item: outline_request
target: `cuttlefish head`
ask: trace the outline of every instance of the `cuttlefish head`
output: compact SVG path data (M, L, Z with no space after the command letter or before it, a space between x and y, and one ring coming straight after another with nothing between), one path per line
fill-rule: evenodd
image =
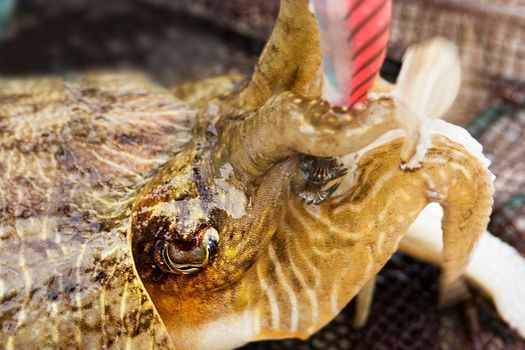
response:
M239 279L243 272L253 264L258 255L258 247L265 245L277 228L282 204L289 192L289 178L294 176L293 171L295 166L293 161L284 162L254 183L246 183L241 181L228 161L221 161L221 147L201 148L191 142L186 149L176 155L143 190L134 204L132 212L132 246L138 271L146 285L150 284L157 289L167 289L178 294L189 294L218 289L228 285Z
M286 145L280 149L281 144L273 141L283 140L283 129L275 126L269 118L279 120L284 128L289 118L289 105L300 113L310 107L308 99L301 104L293 103L294 93L286 94L291 91L303 92L317 75L320 64L319 43L315 19L307 6L307 1L285 0L282 5L277 25L247 88L217 103L222 114L199 132L195 140L173 158L143 190L133 207L132 220L132 246L138 270L145 284L157 285L156 290L163 289L185 294L218 289L237 281L246 269L253 265L259 254L278 227L283 205L292 194L295 181L302 182L298 152ZM323 104L318 110L327 111L330 107ZM295 122L295 129L303 122L299 120ZM211 90L209 83L204 89Z

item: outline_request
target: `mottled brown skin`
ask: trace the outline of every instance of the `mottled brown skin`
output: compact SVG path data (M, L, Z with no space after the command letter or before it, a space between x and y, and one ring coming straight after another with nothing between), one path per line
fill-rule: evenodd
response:
M1 296L0 321L4 326L0 336L0 347L4 349L69 348L123 348L128 344L134 348L165 347L171 342L154 307L139 279L135 277L132 258L127 241L130 205L139 190L165 161L191 137L192 111L161 89L140 76L92 73L88 75L69 79L39 78L23 80L0 80L0 196L0 290Z
M285 0L275 30L249 83L238 77L212 79L165 90L138 76L91 73L80 77L0 81L0 236L2 244L0 259L1 322L6 325L0 335L1 348L152 348L203 349L231 348L253 340L289 337L307 337L332 319L393 254L404 232L427 203L438 200L445 208L444 230L445 242L444 282L449 283L461 274L474 243L485 227L490 209L492 189L488 169L461 145L437 134L420 168L411 171L401 170L400 149L405 139L393 139L355 159L356 170L347 175L339 191L321 205L305 205L295 194L305 181L299 165L302 154L319 157L343 156L359 150L386 132L403 126L391 97L372 98L355 110L338 109L319 99L318 73L320 58L316 27L305 0ZM202 244L201 232L212 227L219 234L218 248L198 270L186 275L172 269L156 248L159 241L183 253Z

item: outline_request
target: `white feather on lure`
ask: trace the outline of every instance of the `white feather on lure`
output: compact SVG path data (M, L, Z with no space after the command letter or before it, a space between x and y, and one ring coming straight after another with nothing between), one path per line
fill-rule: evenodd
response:
M404 167L409 169L418 167L420 162L424 157L427 149L430 144L425 120L441 118L452 105L459 91L461 83L461 66L458 48L451 42L443 38L435 38L409 48L403 59L403 65L396 84L392 94L396 100L397 114L402 119L408 139L402 152L402 157L405 162Z

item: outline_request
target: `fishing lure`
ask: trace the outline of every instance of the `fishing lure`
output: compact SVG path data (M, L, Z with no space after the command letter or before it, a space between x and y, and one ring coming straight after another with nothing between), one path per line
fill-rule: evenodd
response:
M350 107L365 100L369 91L377 77L385 56L390 29L389 28L391 16L391 0L355 0L339 1L313 0L314 8L319 27L323 61L323 98L334 105Z

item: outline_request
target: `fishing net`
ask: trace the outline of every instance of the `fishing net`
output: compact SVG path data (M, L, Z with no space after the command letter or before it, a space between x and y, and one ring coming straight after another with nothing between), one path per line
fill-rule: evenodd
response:
M233 71L248 74L255 61L278 9L278 1L221 0L133 0L116 2L101 0L28 0L21 1L18 15L0 45L0 75L54 73L98 67L142 69L166 84ZM485 65L477 66L477 75L484 83L479 89L469 93L479 98L477 117L468 126L470 132L483 143L485 152L492 161L491 169L497 176L495 206L490 225L492 232L511 244L525 255L525 145L525 110L522 85L515 77L525 77L525 40L522 20L514 14L509 21L479 10L486 5L505 5L512 9L523 9L525 1L476 0L476 7L468 7L474 1L402 0L394 1L392 29L391 61L385 64L383 74L393 78L397 73L399 57L409 44L437 34L447 34L461 45L465 35L460 28L465 13L471 14L474 29L483 27L478 40L484 44L477 49ZM439 270L398 253L387 264L378 277L370 319L362 330L356 330L351 327L355 307L351 302L338 317L307 341L290 340L248 344L244 349L509 349L525 348L525 343L498 316L490 302L471 289L469 300L443 311L437 307Z

